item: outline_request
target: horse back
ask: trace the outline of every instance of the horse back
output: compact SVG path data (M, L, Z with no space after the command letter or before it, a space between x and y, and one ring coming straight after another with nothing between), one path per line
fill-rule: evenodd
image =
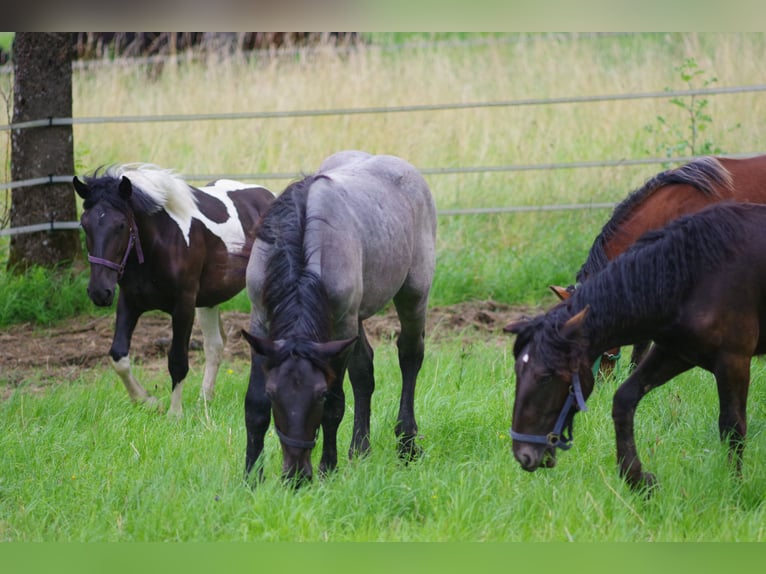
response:
M428 186L420 173L407 162L393 156L370 156L357 153L350 156L352 161L319 170L324 177L316 181L312 187L307 208L307 244L318 248L310 262L322 277L330 297L340 302L358 301L361 319L376 312L404 287L416 291L427 292L431 284L434 270L436 221L435 206Z
M699 352L715 356L721 352L750 356L766 353L766 248L766 206L745 204L733 207L742 216L736 221L739 227L737 237L732 237L732 247L726 260L719 269L711 269L701 277L680 307L677 322L674 327L673 339L677 341L688 339L687 346L695 345ZM712 369L715 361L707 365L703 359L702 364ZM712 213L717 209L713 207L705 211Z

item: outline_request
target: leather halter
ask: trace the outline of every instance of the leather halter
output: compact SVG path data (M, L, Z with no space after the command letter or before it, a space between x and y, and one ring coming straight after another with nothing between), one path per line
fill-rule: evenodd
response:
M289 437L281 432L275 425L274 428L277 434L281 441L287 446L295 448L306 449L313 449L316 443L316 439L308 441L296 439ZM317 433L318 435L318 428Z
M140 264L144 264L144 259L139 236L134 221L131 221L130 223L128 244L122 260L119 264L109 260L93 256L89 252L87 260L91 263L98 264L117 271L118 273L118 279L122 277L129 256L134 247Z
M567 451L572 445L573 416L565 427L565 422L571 410L580 411L587 411L581 384L579 374L575 373L573 377L567 398L551 433L544 435L537 435L518 433L510 429L509 433L512 439L518 441L545 445L554 448L560 448Z

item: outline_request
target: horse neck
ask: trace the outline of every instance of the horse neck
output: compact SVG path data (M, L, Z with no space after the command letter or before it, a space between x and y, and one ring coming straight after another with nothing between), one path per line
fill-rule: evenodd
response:
M570 312L572 316L582 310L588 303L587 299L593 299L593 304L589 304L589 310L583 323L582 330L587 342L587 354L593 362L605 352L615 348L633 344L639 341L651 339L651 335L659 323L663 322L665 315L660 309L641 312L637 312L628 305L604 304L592 297L588 297L588 283L598 281L600 275L591 279L579 288L572 300L573 305Z
M604 252L609 260L614 259L634 243L647 231L661 228L671 221L683 215L696 212L717 200L688 185L669 185L655 191L647 199L636 206L634 210L620 225L613 235L604 242Z

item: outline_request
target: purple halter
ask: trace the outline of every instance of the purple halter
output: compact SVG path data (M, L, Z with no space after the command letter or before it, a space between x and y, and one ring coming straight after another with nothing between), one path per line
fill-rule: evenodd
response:
M568 450L572 445L572 437L573 417L564 429L565 420L573 408L577 411L587 411L579 375L574 373L569 393L551 433L544 435L536 435L517 433L511 429L509 432L512 439L518 441L544 445L564 450Z
M118 272L118 278L122 277L129 256L134 246L138 258L139 264L143 264L144 260L143 254L138 233L134 222L131 221L129 232L129 238L127 247L121 262L118 264L111 261L88 254L88 262L105 266Z

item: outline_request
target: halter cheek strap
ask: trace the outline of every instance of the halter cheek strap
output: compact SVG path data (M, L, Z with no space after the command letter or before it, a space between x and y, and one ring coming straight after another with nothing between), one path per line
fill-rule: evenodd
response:
M518 433L510 429L509 433L512 439L518 441L544 445L565 450L571 449L572 442L573 416L565 428L565 422L571 410L575 407L575 411L587 411L581 384L579 374L575 373L572 380L572 385L569 390L569 393L555 424L552 432L546 435L537 435Z
M304 449L313 449L316 443L316 439L309 441L302 440L289 437L280 431L275 424L274 428L281 442L290 447ZM318 435L318 428L317 433Z
M143 264L144 258L138 233L134 224L131 223L129 231L129 238L127 247L121 262L118 264L109 260L101 258L88 254L88 262L98 264L117 271L119 277L122 277L127 261L132 250L135 248L139 264Z

